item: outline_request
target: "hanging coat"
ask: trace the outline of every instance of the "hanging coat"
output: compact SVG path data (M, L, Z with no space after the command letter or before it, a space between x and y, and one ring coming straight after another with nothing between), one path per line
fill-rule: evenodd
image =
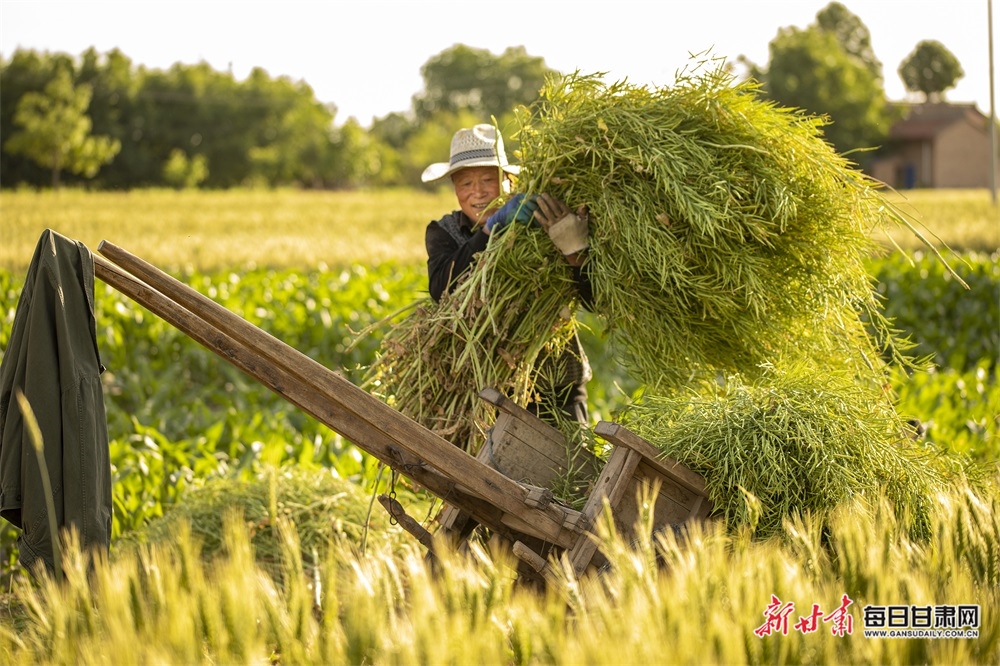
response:
M112 507L109 447L94 310L94 259L87 246L46 229L37 244L16 309L10 339L0 364L0 516L22 530L17 540L20 564L33 573L40 562L54 572L54 553L38 459L14 391L22 390L40 427L59 531L74 528L84 549L107 554L110 542Z

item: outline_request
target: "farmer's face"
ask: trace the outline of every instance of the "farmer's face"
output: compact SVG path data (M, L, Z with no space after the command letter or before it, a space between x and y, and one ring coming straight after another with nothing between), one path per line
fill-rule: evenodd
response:
M486 208L489 204L499 197L501 190L501 177L499 168L488 166L468 167L455 172L452 176L455 191L460 208L470 219L477 223L483 220L486 214L493 211Z

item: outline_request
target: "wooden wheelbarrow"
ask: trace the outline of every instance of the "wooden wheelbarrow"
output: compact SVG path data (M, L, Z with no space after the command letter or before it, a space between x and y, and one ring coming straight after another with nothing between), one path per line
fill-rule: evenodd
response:
M107 241L101 241L95 261L95 275L335 431L395 471L409 478L446 503L437 519L439 535L458 541L469 536L469 525L483 526L494 538L509 546L522 564L518 572L526 576L545 575L551 556L567 557L577 575L604 563L594 536L595 521L607 502L620 532L626 537L634 532L639 488L646 482L658 488L654 512L656 527L707 517L711 510L703 479L672 459L663 457L652 445L618 424L601 421L593 432L613 446L606 463L583 451L583 463L597 474L580 511L555 500L547 485L570 464L561 433L492 389L486 388L479 396L496 406L499 416L477 458L472 456L334 372L150 264ZM379 500L401 526L433 553L436 536L409 515L395 499L383 495Z

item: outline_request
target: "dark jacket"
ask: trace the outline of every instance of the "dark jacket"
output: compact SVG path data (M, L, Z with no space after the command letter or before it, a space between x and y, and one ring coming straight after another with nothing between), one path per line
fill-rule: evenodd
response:
M434 301L439 301L442 295L451 289L454 283L471 265L474 255L486 249L489 236L482 228L474 229L472 221L460 210L456 210L440 219L429 223L425 231L425 245L428 257L428 270L429 292ZM591 283L583 269L577 266L572 266L573 274L583 306L589 307L593 299Z
M98 549L106 556L110 542L112 507L108 436L94 314L94 263L92 254L83 244L46 229L37 244L17 306L9 343L0 362L0 516L22 530L18 540L20 563L31 572L39 560L53 571L54 556L38 460L15 395L15 388L23 391L40 426L59 530L75 527L83 549Z

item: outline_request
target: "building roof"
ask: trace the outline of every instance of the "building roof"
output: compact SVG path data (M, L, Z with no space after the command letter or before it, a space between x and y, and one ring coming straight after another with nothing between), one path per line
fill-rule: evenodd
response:
M909 105L909 114L904 119L893 126L890 131L890 139L907 141L932 139L945 129L958 122L967 122L976 127L985 129L987 125L987 118L976 107L974 103L956 104L940 102Z

